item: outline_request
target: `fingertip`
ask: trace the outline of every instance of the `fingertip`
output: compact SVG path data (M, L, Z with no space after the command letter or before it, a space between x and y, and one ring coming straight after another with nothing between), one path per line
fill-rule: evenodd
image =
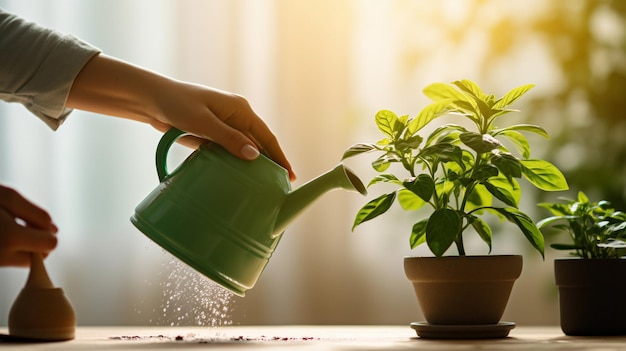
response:
M259 150L255 147L249 144L247 144L243 146L241 150L241 154L245 159L250 160L252 160L257 159L260 153Z
M53 250L57 247L58 243L58 237L55 235L54 235L50 237L49 241L48 252L52 251Z

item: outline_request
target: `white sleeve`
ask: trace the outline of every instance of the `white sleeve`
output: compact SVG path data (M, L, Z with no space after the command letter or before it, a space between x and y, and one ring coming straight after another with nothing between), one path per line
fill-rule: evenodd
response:
M57 128L65 119L71 110L65 107L67 98L74 80L80 71L91 58L101 51L71 35L65 35L50 29L39 26L0 9L0 99L9 102L17 102L23 104L27 109L40 118L53 129Z

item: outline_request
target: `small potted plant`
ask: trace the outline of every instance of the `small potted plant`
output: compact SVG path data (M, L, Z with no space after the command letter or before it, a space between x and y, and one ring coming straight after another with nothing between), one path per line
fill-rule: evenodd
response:
M400 116L389 110L379 111L375 117L376 124L383 135L382 139L374 143L362 143L351 146L344 152L343 159L369 152L381 153L371 164L378 173L369 183L368 187L378 183L389 183L398 186L395 190L381 195L370 201L357 212L353 228L386 213L396 200L404 210L414 211L426 206L432 209L427 218L417 218L408 231L410 247L414 248L425 243L436 257L405 257L404 262L405 272L412 283L427 322L411 323L421 337L437 337L442 330L442 337L507 336L511 326L498 324L506 306L514 281L519 277L522 267L522 255L466 255L463 234L471 229L486 243L490 254L492 245L492 230L482 216L489 213L514 224L543 257L544 243L542 234L529 216L518 209L521 192L517 179L524 178L538 188L549 192L568 189L566 180L560 171L548 161L530 158L529 142L522 132L534 133L547 138L549 134L539 126L527 124L501 125L502 117L514 111L510 106L534 86L524 85L513 89L498 100L493 94L485 94L477 84L468 79L449 84L435 83L424 88L425 95L434 101L414 117ZM456 116L459 122L438 126L426 137L418 133L437 118L444 115ZM485 334L477 332L476 326L489 327ZM454 245L457 255L445 255ZM517 153L513 154L505 144L515 147Z
M626 224L626 214L613 208L608 201L591 202L584 192L579 192L576 199L564 199L558 203L541 203L540 206L549 210L553 216L544 219L537 223L540 229L551 227L568 233L572 243L551 245L554 249L571 251L572 257L556 259L554 263L555 273L555 280L559 290L559 296L561 327L566 335L626 335L626 304L623 300L626 295Z

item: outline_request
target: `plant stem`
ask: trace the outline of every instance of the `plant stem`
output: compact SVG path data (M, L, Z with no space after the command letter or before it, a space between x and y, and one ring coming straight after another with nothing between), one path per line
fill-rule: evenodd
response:
M467 255L465 253L463 241L462 234L459 234L459 235L455 241L455 243L457 247L459 256L463 256Z

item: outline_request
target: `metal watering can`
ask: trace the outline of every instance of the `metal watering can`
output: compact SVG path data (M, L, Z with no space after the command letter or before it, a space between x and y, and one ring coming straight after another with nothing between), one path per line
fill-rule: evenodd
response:
M342 164L323 174L292 191L287 171L263 155L252 161L247 161L236 158L216 143L203 144L173 171L168 173L166 162L169 149L176 140L188 133L172 128L160 139L156 152L156 167L160 183L136 208L131 221L139 230L163 248L187 264L225 288L240 296L253 287L267 264L288 224L323 193L336 188L353 190L365 195L366 190L362 182Z

